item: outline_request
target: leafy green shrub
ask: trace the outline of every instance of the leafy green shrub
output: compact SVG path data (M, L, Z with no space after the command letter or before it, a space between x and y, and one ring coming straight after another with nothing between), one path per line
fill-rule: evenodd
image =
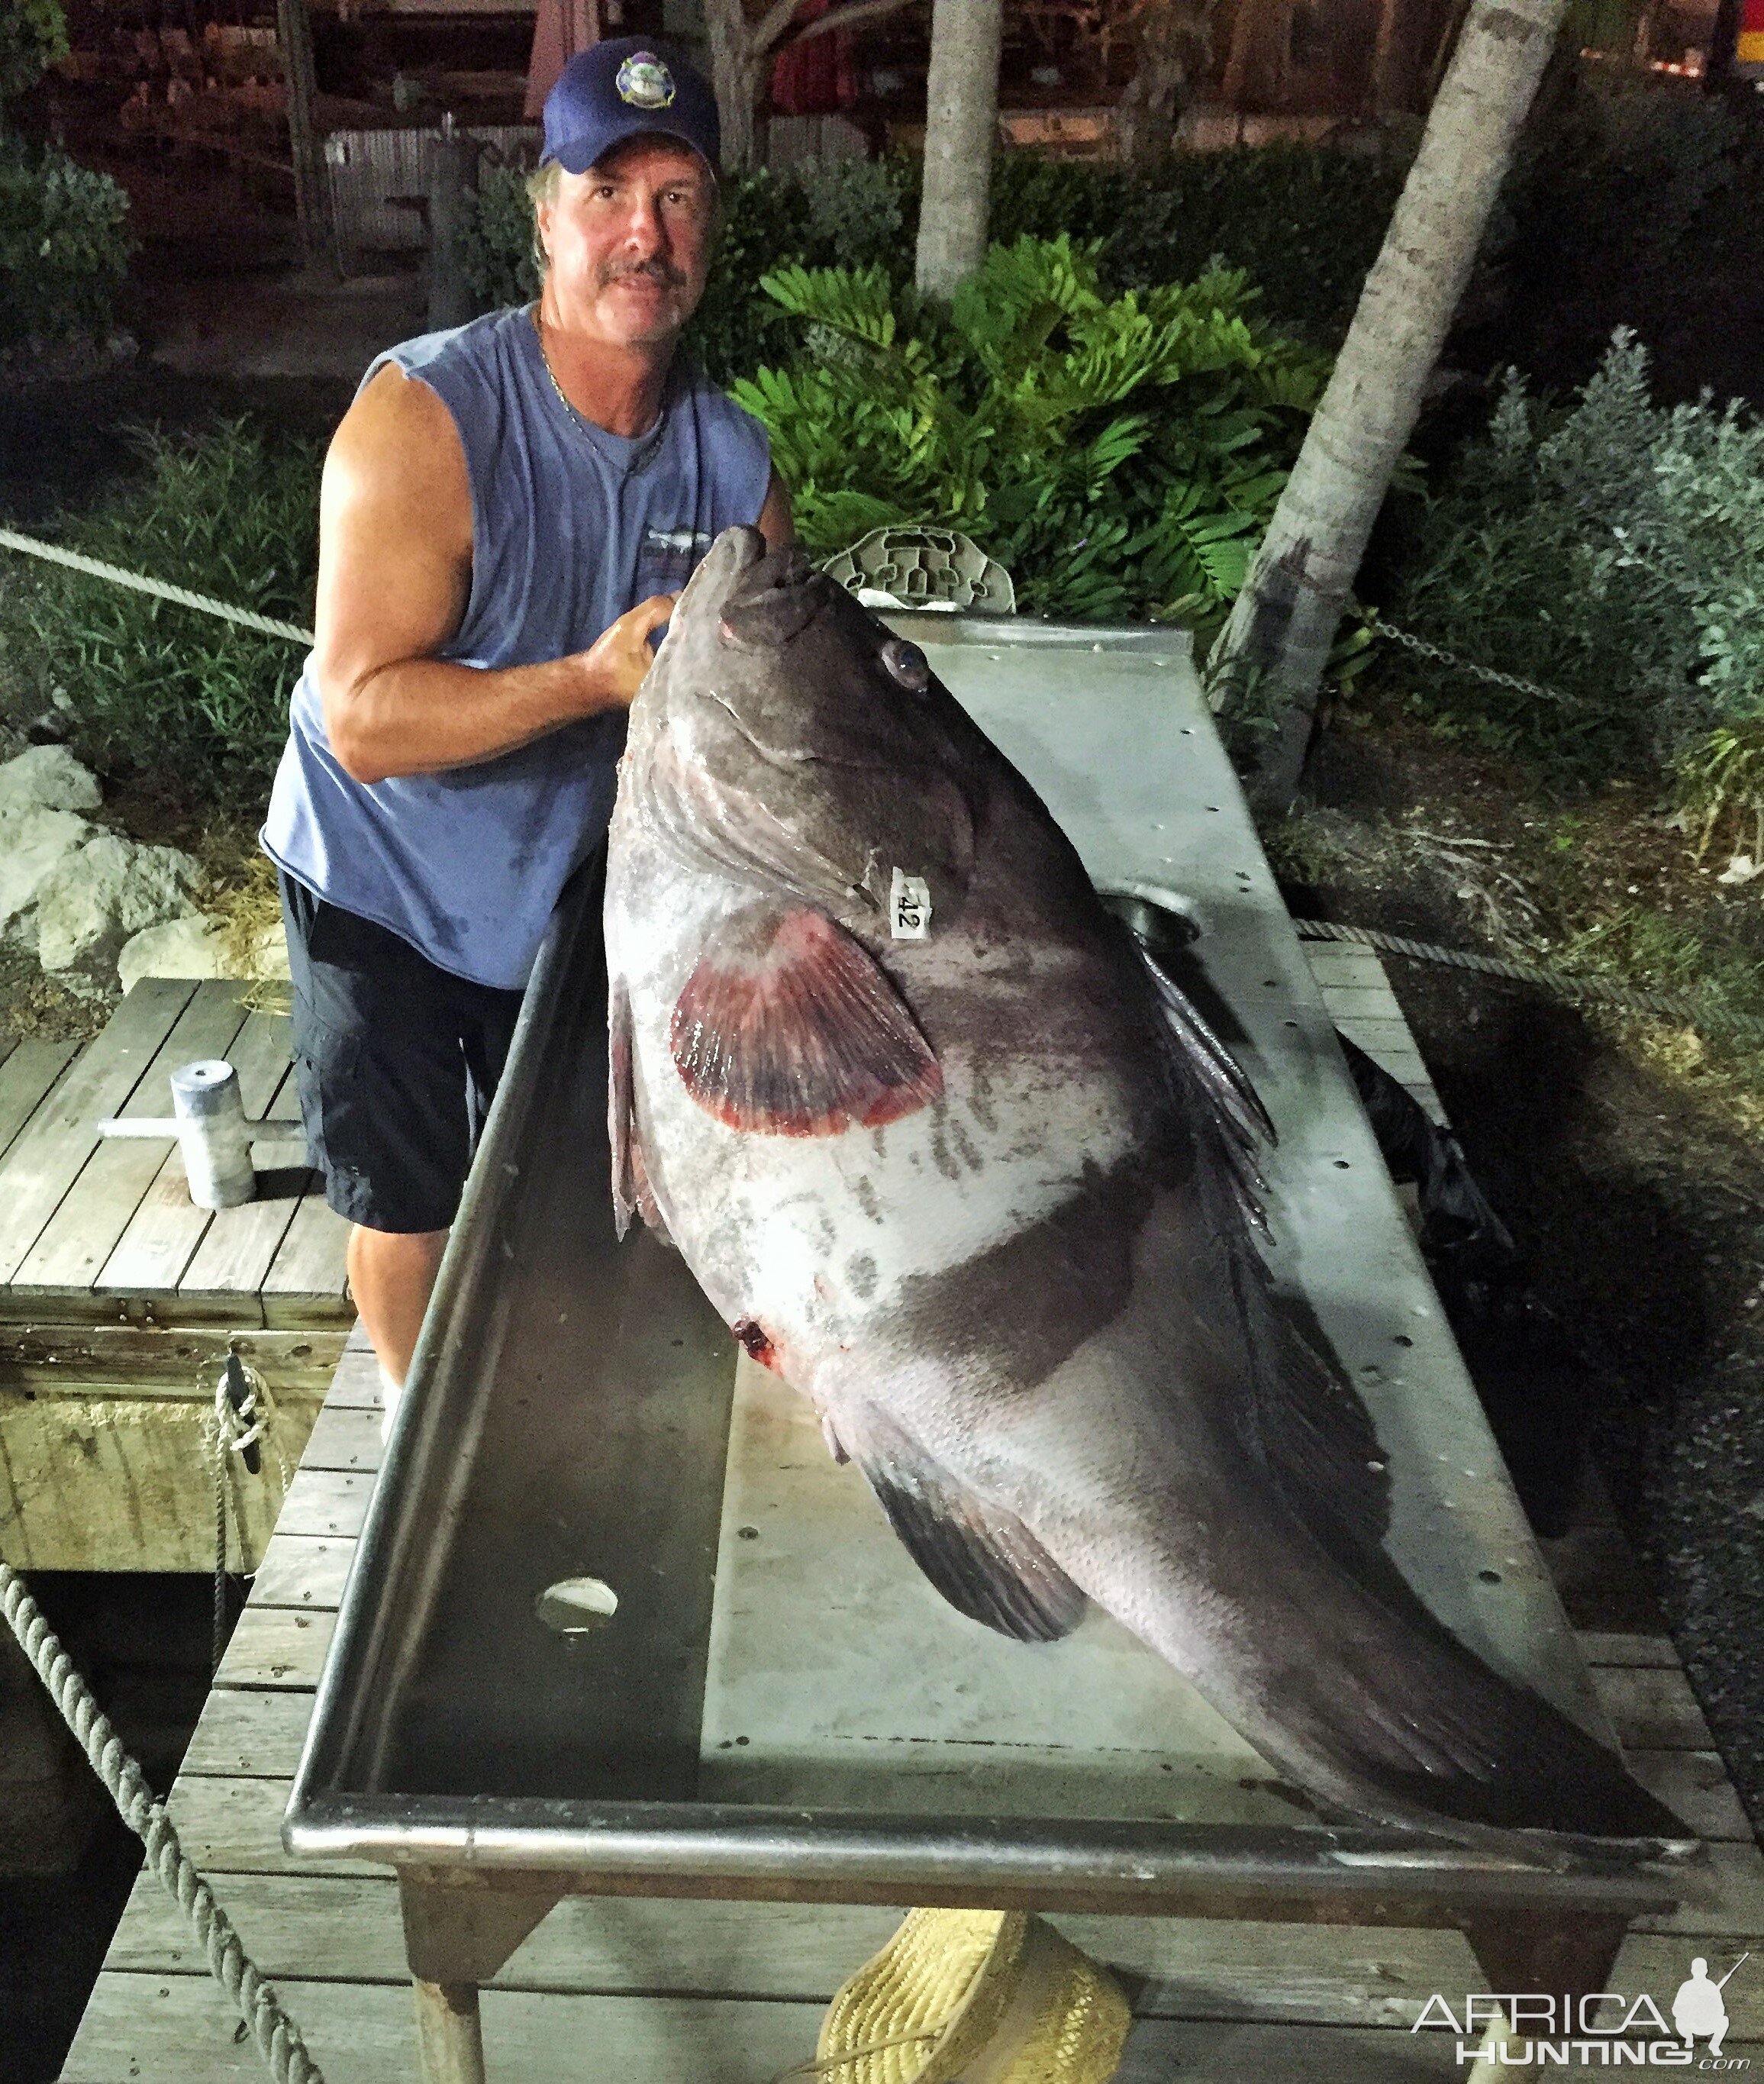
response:
M1079 243L1106 240L1120 226L1133 184L1119 167L1089 162L1052 159L1026 149L1003 151L996 157L990 187L988 235L991 244L1013 244L1019 237L1052 237L1063 232ZM1162 277L1174 280L1176 270Z
M1123 290L1189 277L1215 260L1247 272L1260 291L1268 322L1333 349L1345 335L1366 275L1381 244L1407 172L1407 162L1398 152L1368 159L1326 147L1281 143L1175 155L1156 172L1124 185L1120 214L1110 230L1102 258L1106 275Z
M1115 168L1015 152L1000 155L991 190L992 243L1066 236L1083 247L1098 242L1099 281L1111 292L1141 290L1200 275L1216 260L1247 271L1263 291L1264 316L1274 324L1332 347L1346 331L1365 272L1377 253L1405 170L1389 157L1368 160L1321 147L1284 145L1179 155L1152 175L1133 178ZM691 336L713 380L750 375L782 350L779 311L756 287L762 276L791 267L882 269L898 289L913 276L921 167L910 158L847 161L797 172L744 172L725 180L720 248ZM531 255L531 210L518 169L486 168L467 234L470 280L482 309L526 300L538 292Z
M0 14L0 105L32 87L50 65L69 53L65 13L59 0L10 0Z
M286 735L288 695L302 664L302 647L87 577L53 571L24 608L30 635L65 685L82 746L107 766L167 776L186 800L257 799L273 772ZM316 560L317 447L269 439L242 420L196 437L138 436L146 473L61 532L61 540L86 553L300 625L311 625Z
M1592 783L1621 773L1651 775L1714 752L1712 733L1764 715L1764 427L1735 404L1656 407L1649 396L1646 351L1620 332L1597 372L1570 406L1541 407L1509 376L1486 437L1472 448L1421 521L1391 608L1392 619L1462 656L1557 689L1556 701L1481 684L1444 667L1415 667L1423 704L1450 726L1524 753L1562 777Z
M539 275L534 250L533 209L527 191L527 170L522 167L486 161L480 168L476 193L467 198L458 247L465 281L480 312L527 303L538 294Z
M992 185L989 233L995 243L1067 233L1077 241L1101 241L1098 260L1103 281L1119 291L1190 278L1216 263L1246 270L1262 291L1263 311L1271 322L1333 347L1344 334L1366 273L1376 257L1407 170L1394 151L1368 159L1326 147L1280 143L1174 155L1156 170L1135 176L1107 165L1050 160L1026 151L1001 155Z
M764 278L768 295L810 328L807 351L786 367L737 382L733 395L767 424L779 468L793 489L798 528L811 549L828 553L880 524L936 522L960 527L1011 570L1023 609L1082 620L1147 613L1208 624L1240 591L1251 550L1280 491L1323 374L1317 358L1268 331L1252 315L1253 293L1243 275L1224 271L1110 300L1102 290L1094 254L1064 239L1024 239L996 248L946 314L892 283L885 270L784 270Z
M109 176L81 167L57 150L36 148L10 137L0 140L0 346L32 338L51 340L105 330L110 322L114 295L125 275L132 244L125 225L129 197Z
M852 159L813 170L804 178L789 177L806 205L809 233L803 255L809 265L859 268L880 265L895 271L911 268L921 200L921 166L916 159L895 155L878 160Z
M1728 101L1703 92L1698 84L1606 66L1585 65L1576 70L1569 93L1525 133L1502 194L1517 265L1527 269L1559 255L1572 264L1610 268L1616 261L1629 280L1639 271L1668 270L1675 279L1682 274L1685 244L1715 199L1742 182L1749 128Z
M687 340L713 381L725 385L782 350L780 314L755 291L760 277L773 269L800 263L810 243L811 222L807 200L794 180L761 169L728 176L721 184L722 225L704 295L688 328Z

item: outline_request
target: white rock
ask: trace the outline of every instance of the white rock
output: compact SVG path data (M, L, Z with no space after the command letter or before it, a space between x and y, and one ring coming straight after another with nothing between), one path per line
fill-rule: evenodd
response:
M31 807L65 811L85 811L99 807L103 796L97 778L74 757L65 745L56 743L33 747L0 766L0 817Z
M140 845L106 832L91 839L56 868L38 890L38 957L44 971L61 971L78 965L96 966L114 959L124 942L146 927L193 910L188 893L200 871L192 858L169 847Z
M285 931L280 926L268 929L260 936L247 966L242 967L228 955L221 926L211 919L192 913L143 930L124 944L117 959L118 977L125 993L142 977L206 978L240 976L261 979L286 979L290 976Z
M191 913L150 926L134 934L123 945L116 961L121 988L125 993L142 978L208 979L227 975L220 927L201 914Z
M254 955L254 975L260 979L287 981L291 978L285 925L279 923L265 930L257 941Z
M88 820L68 810L25 803L0 815L0 934L13 931L35 904L45 882L90 838L94 829Z

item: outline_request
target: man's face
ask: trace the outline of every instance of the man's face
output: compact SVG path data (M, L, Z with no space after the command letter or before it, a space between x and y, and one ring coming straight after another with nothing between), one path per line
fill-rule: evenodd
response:
M715 185L709 170L695 152L682 143L659 138L638 138L623 144L582 176L561 172L554 200L539 205L536 219L539 238L550 261L549 291L566 326L613 346L632 347L671 341L696 307L705 286L716 211Z

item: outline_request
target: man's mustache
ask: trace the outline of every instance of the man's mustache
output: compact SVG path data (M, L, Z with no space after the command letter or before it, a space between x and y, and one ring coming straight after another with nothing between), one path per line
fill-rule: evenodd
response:
M618 281L636 277L647 277L666 288L679 289L686 286L687 277L684 271L659 256L640 261L609 261L601 264L597 272L599 286L606 287Z

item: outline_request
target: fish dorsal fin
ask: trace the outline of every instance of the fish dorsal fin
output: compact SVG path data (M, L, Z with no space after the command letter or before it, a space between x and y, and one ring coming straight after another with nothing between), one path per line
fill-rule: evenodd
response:
M886 972L858 941L816 909L759 904L733 916L712 932L676 1003L670 1027L673 1059L687 1089L698 1104L732 1128L751 1133L800 1136L837 1135L852 1127L882 1127L936 1100L943 1090L937 1058Z
M959 1612L1006 1636L1023 1641L1052 1641L1071 1632L1085 1611L1086 1597L1019 1518L979 1499L872 1404L859 1415L842 1412L836 1422L841 1444L864 1472L896 1534L936 1590Z
M1266 1187L1257 1162L1259 1149L1278 1143L1274 1125L1247 1074L1187 995L1136 934L1135 946L1152 983L1161 1016L1170 1070L1176 1085L1196 1099L1214 1129L1242 1210L1258 1231L1267 1234L1262 1197Z
M1369 1413L1354 1387L1292 1320L1274 1290L1252 1241L1243 1236L1232 1247L1233 1270L1251 1358L1255 1394L1237 1413L1239 1430L1270 1474L1286 1504L1339 1558L1370 1558L1378 1552L1388 1524L1390 1485L1386 1462Z
M1388 1476L1373 1421L1354 1387L1292 1322L1246 1229L1268 1235L1258 1154L1278 1142L1272 1122L1245 1071L1191 1002L1137 936L1134 937L1162 1013L1168 1063L1201 1154L1199 1180L1214 1201L1215 1228L1225 1246L1250 1355L1253 1395L1237 1408L1237 1428L1294 1513L1337 1552L1369 1557L1380 1545L1388 1520Z

